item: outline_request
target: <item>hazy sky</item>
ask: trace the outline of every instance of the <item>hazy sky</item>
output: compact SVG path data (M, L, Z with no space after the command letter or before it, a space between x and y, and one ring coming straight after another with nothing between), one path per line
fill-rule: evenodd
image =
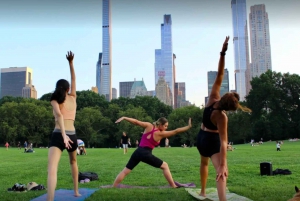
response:
M173 51L177 55L176 64L176 82L186 82L186 99L199 106L204 103L204 98L207 94L207 71L216 71L221 47L226 35L232 36L231 0L111 0L112 32L112 79L113 87L117 88L119 96L119 82L143 79L148 90L155 90L154 64L155 56L153 51L161 46L160 29L164 14L172 14ZM64 55L71 49L75 54L74 64L77 77L77 90L87 90L96 85L96 63L98 59L98 55L102 50L102 0L94 0L79 1L73 0L54 0L50 1L34 0L11 0L0 3L0 68L29 66L33 69L33 82L38 92L39 97L54 90L56 81L61 78L70 79L68 63ZM274 71L285 73L287 72L300 74L299 57L300 39L300 0L247 0L248 19L250 6L257 4L265 4L269 17L271 44L272 66ZM229 71L230 77L230 89L234 89L234 65L233 44L231 39L226 57L226 67Z

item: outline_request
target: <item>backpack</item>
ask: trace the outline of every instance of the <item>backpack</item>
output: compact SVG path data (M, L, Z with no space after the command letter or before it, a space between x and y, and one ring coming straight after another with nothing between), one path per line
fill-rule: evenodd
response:
M90 181L97 180L99 179L97 173L91 172L79 172L78 181L82 180L89 179Z
M288 169L275 169L277 170L273 171L273 175L277 175L280 174L285 175L289 175L293 173Z

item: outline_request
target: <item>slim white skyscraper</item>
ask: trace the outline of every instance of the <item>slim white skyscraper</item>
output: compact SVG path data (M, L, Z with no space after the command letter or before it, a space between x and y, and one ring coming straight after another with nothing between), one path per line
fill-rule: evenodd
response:
M107 101L110 101L112 98L112 74L111 43L111 7L110 0L102 0L103 9L102 26L102 53L99 54L99 57L97 65L96 79L96 83L100 95L104 95ZM100 75L100 79L99 81L99 77Z
M268 14L264 4L256 5L250 7L249 22L250 26L251 56L251 78L259 76L264 73L268 70L272 70L271 53L270 41L269 24Z
M163 91L169 94L164 94L158 93L156 90L156 94L159 99L163 99L167 96L168 100L161 100L161 101L166 103L170 105L170 106L174 106L174 86L175 82L174 73L173 59L172 32L172 24L171 15L164 15L164 22L161 26L161 49L156 49L155 52L155 83L156 87L161 88L156 84L162 84L166 85L168 90Z
M244 101L247 94L247 86L249 82L249 73L250 69L249 64L249 55L248 40L247 19L246 0L232 0L231 3L232 14L233 32L234 55L235 67L235 88L237 92L240 96L240 101Z

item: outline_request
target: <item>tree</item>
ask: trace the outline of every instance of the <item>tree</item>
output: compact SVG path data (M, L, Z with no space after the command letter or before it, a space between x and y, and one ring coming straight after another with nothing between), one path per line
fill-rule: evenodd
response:
M101 142L97 142L100 144L105 145L105 139L109 138L108 137L108 133L103 133L103 130L111 124L111 122L109 118L103 116L101 112L99 107L85 107L77 112L75 124L76 129L78 132L78 138L82 138L89 148L91 144L96 143L98 139Z
M189 117L193 118L192 119L192 128L185 132L175 136L170 139L170 143L171 143L178 146L184 143L185 143L191 146L194 146L197 138L197 134L199 133L202 120L203 114L204 109L200 109L200 108L193 105L189 106L178 108L172 111L168 118L169 125L169 129L167 130L172 130L177 128L180 127L187 126Z
M117 99L113 99L110 103L117 104L123 111L127 109L128 109L129 105L131 105L135 107L142 107L148 114L151 118L156 120L161 117L166 117L167 119L168 115L173 111L172 107L167 105L160 101L157 97L145 96L137 96L133 99L129 98L120 97Z
M17 107L18 103L12 102L7 102L3 104L2 104L0 108L0 139L3 141L1 142L6 141L10 142L10 144L14 144L15 140L17 137L19 133L18 132L19 127L19 122L18 115L19 117L19 112L17 109Z
M291 137L299 137L300 133L300 129L299 125L300 121L299 114L300 110L299 106L300 102L299 98L300 90L300 79L299 75L291 75L288 73L284 74L273 72L269 70L259 77L255 77L251 82L252 88L249 94L246 98L247 104L253 111L251 117L253 124L253 131L256 131L255 135L264 136L269 136L273 140L279 140ZM263 123L267 123L267 125L262 126Z
M227 114L228 118L228 140L229 142L240 143L246 143L249 138L255 137L251 135L252 133L252 126L250 116L251 118L251 114L241 111L237 110L239 111L234 112L230 112ZM259 137L263 137L265 136L261 136Z

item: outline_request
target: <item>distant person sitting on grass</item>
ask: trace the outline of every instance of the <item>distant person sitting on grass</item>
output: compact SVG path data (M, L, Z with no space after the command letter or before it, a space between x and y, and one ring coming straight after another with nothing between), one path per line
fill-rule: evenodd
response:
M177 188L177 187L173 180L168 164L160 159L152 155L152 151L155 146L159 145L161 139L175 135L179 133L184 132L190 129L192 125L191 124L191 118L190 118L187 126L183 127L170 131L166 131L167 127L168 127L168 123L167 119L162 117L157 120L154 124L147 122L143 122L136 119L125 117L121 117L114 123L118 123L124 120L144 128L145 129L141 139L139 147L135 150L125 168L119 173L114 182L113 187L117 187L122 181L141 161L150 165L157 168L161 168L165 177L169 184L173 188Z

